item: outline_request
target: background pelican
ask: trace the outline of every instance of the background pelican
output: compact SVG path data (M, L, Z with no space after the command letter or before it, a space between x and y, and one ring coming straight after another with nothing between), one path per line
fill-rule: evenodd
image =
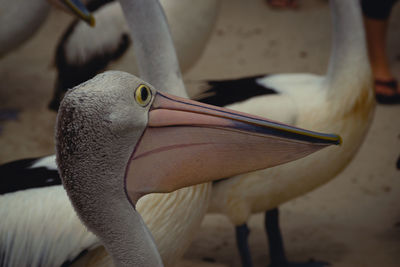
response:
M122 70L134 74L139 74L135 59L128 27L126 23L120 6L117 1L104 1L104 5L100 6L93 13L97 25L94 29L81 21L75 21L70 24L60 38L55 55L55 61L57 72L53 98L50 104L51 109L56 110L65 92L69 89L91 78L96 74L105 69ZM180 68L184 72L192 66L202 54L216 21L219 8L219 0L188 1L176 0L161 0L160 2L165 12L179 60Z
M206 96L204 102L214 104L221 103L233 109L254 114L268 116L290 124L322 131L330 131L339 132L346 141L342 147L324 151L306 159L300 160L284 166L249 174L253 179L247 179L247 174L216 183L213 187L213 192L209 210L213 212L226 214L236 227L236 235L243 266L253 266L247 242L249 231L246 224L252 213L266 211L265 223L269 241L271 266L285 266L289 264L284 253L279 227L277 206L312 190L334 178L352 159L361 145L371 122L375 103L372 91L372 77L367 54L361 13L358 1L332 0L331 5L333 30L332 51L326 76L310 74L277 74L225 81L216 81L210 82L211 89L205 92ZM311 262L304 266L322 266L326 263ZM235 96L235 92L248 89L247 94ZM280 177L279 182L275 183L275 177ZM223 97L232 93L232 97ZM241 97L239 103L237 97Z

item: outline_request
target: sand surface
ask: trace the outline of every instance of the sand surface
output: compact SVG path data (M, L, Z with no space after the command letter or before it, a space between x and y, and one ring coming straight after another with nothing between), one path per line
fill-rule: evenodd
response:
M395 165L400 153L400 106L386 106L378 105L371 128L361 149L349 166L335 179L317 190L281 206L281 224L285 239L287 256L292 260L306 260L311 258L330 262L334 267L361 266L400 266L400 172ZM330 48L330 30L329 9L327 1L317 0L301 1L300 9L293 11L278 11L269 9L264 0L221 0L220 16L212 36L200 60L185 76L191 95L199 90L192 82L205 79L230 78L263 73L284 72L311 72L324 74L328 60ZM0 60L0 108L21 109L17 121L0 121L2 132L0 136L0 163L22 158L46 155L54 152L53 132L56 114L47 110L47 105L51 97L55 75L52 60L57 39L71 19L55 10L35 37L12 53ZM209 215L205 218L202 228L179 266L240 266L239 257L235 247L234 228L224 216ZM263 229L263 214L256 214L248 221L251 229L250 243L255 266L267 266L269 259L265 235ZM400 3L393 10L389 31L389 57L396 77L400 80Z

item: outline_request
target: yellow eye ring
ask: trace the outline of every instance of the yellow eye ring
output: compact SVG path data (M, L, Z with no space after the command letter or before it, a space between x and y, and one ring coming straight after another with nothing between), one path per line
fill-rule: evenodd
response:
M151 100L152 96L152 95L151 91L149 87L143 84L142 84L136 89L135 94L135 99L138 104L144 107L148 105Z

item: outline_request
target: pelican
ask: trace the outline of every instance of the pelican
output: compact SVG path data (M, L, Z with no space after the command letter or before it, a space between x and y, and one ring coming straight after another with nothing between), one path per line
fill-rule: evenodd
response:
M19 0L15 0L11 1L7 0L0 0L1 11L0 22L0 57L14 49L31 37L40 27L45 20L50 10L49 2L67 11L72 12L89 24L94 26L94 20L91 14L79 0L33 0L29 1Z
M50 109L57 110L64 93L69 89L93 77L105 69L122 70L134 74L139 74L138 66L131 62L136 62L128 27L119 2L109 1L92 13L97 23L95 29L78 20L71 23L62 35L56 48L55 61L57 76L54 89L54 95L49 105ZM170 28L182 72L190 68L198 59L205 47L216 20L219 8L219 0L186 1L182 0L161 0L160 2L165 12Z
M340 137L336 135L321 134L303 130L263 119L259 117L212 106L158 92L150 85L132 75L120 72L106 72L71 90L62 101L57 118L56 135L56 149L57 161L63 184L76 212L87 227L97 235L110 253L116 266L163 266L161 258L149 231L135 208L138 199L149 193L166 193L188 186L272 166L302 157L329 145L340 143Z
M149 225L165 264L172 266L181 257L191 241L206 211L212 186L208 183L178 190L169 194L162 194L148 195L139 202L137 208L142 214L147 225ZM124 9L128 18L136 44L134 48L138 60L138 66L142 77L168 92L185 97L187 96L181 77L179 67L171 37L161 9L157 1L128 1L122 3L127 5ZM42 243L49 244L45 249L39 252L46 257L49 253L46 249L50 248L58 251L58 262L80 260L85 261L84 251L90 251L100 245L98 241L90 232L85 234L85 238L81 237L83 227L68 207L69 203L64 202L66 196L50 193L57 189L42 187L35 190L42 190L42 195L49 195L48 200L52 197L60 198L60 200L49 201L49 206L31 215L31 219L40 223L45 214L50 214L54 217L51 221L60 221L60 225L70 220L74 220L68 224L74 227L64 226L60 234L47 235L43 234L39 239ZM19 257L20 253L14 253L13 246L23 248L18 241L13 240L12 246L8 250L6 255L29 263L31 258L38 254L36 249L41 248L29 242L25 242L24 257ZM11 225L15 225L13 232L17 233L21 231L13 221L21 221L21 214L10 212L9 220ZM31 241L38 237L25 227L21 236ZM30 191L26 190L24 198L20 195L12 194L15 204L21 199L30 199ZM53 237L61 235L67 235L69 239L63 239L61 243ZM51 170L51 164L44 164L45 160L34 161L36 167L41 162ZM9 230L5 228L0 230L0 234L7 238ZM101 264L107 265L110 257L106 257ZM41 181L48 181L47 177L41 177ZM41 225L44 234L47 226ZM64 220L63 214L68 215L68 220ZM31 167L28 171L33 171L37 168ZM80 229L73 229L76 225ZM22 173L23 169L16 171ZM186 212L182 207L188 208ZM177 198L181 201L173 201ZM185 223L181 222L185 217ZM22 263L17 266L24 266ZM66 210L60 213L62 209Z
M354 0L330 0L333 31L333 44L328 69L325 76L310 74L276 74L231 80L209 82L211 87L203 96L202 102L216 105L219 103L232 109L274 119L299 127L316 130L339 133L345 141L341 147L330 148L300 160L285 165L234 177L214 184L208 212L225 214L236 227L236 235L243 266L253 266L247 242L248 230L246 223L252 213L266 212L265 223L270 245L271 266L290 266L283 250L283 245L278 223L278 205L311 191L331 180L346 167L358 150L369 128L375 104L373 93L372 77L367 55L362 18L358 1ZM231 96L227 98L223 95L234 95L235 91L247 90L249 91L236 98ZM319 266L325 263L313 262L309 266Z

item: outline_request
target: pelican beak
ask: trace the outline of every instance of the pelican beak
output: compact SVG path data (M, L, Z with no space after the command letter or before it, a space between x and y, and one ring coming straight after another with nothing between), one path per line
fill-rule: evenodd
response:
M87 9L83 3L79 0L62 0L62 1L68 8L74 14L79 18L83 20L91 26L94 27L95 25L95 20L93 16Z
M135 202L140 196L152 192L170 192L180 188L233 176L239 174L267 168L298 159L332 144L338 145L342 142L340 136L332 134L324 134L293 127L259 117L209 105L181 98L158 92L155 96L149 112L148 125L133 152L126 171L125 182L126 190L131 200Z

